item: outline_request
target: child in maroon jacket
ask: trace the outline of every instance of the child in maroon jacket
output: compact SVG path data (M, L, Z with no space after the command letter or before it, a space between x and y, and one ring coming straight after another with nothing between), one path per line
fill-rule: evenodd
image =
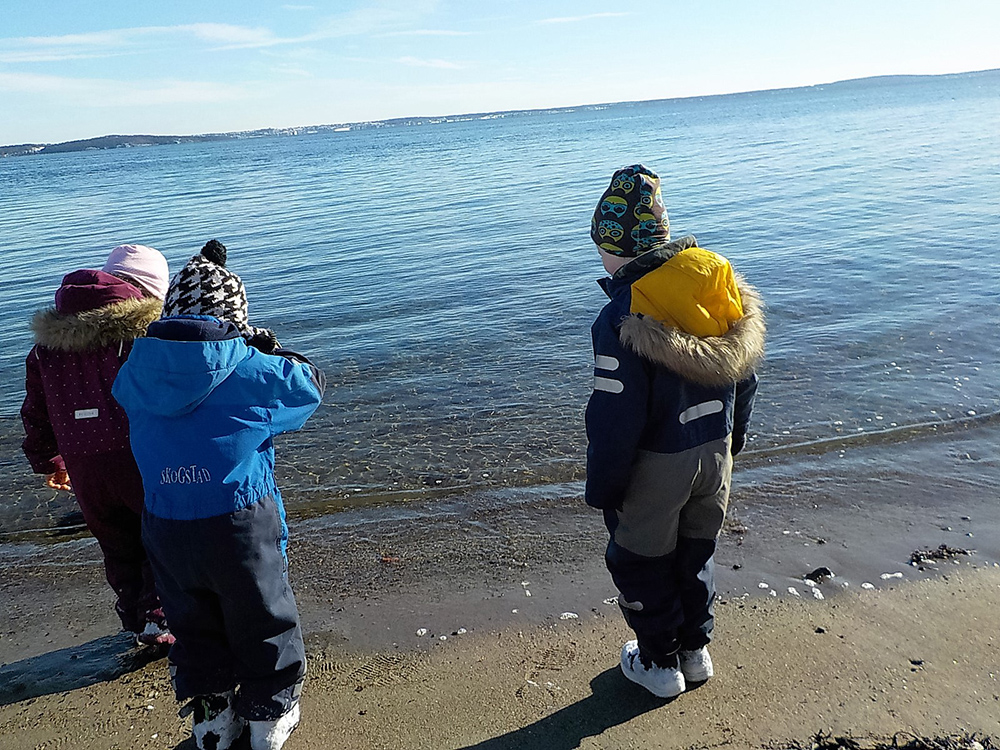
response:
M140 523L144 495L141 477L131 452L127 416L111 395L112 385L136 338L144 335L147 325L158 318L169 280L167 261L157 250L136 244L115 247L102 271L79 270L65 276L55 296L55 307L38 311L31 321L36 343L26 359L26 396L20 412L26 435L22 448L35 473L46 474L48 487L74 491L86 523L102 548L107 579L117 596L116 609L124 629L136 633L138 643L164 646L172 642L154 586L151 569L142 545Z

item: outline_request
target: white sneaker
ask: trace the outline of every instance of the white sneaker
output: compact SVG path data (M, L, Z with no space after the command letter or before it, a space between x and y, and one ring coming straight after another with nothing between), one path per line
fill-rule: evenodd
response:
M251 750L280 750L300 721L300 707L297 701L290 710L275 720L269 721L249 721Z
M685 691L686 687L684 675L680 669L675 667L669 668L660 667L652 663L647 668L639 658L639 649L636 639L623 644L621 655L621 669L626 678L645 688L654 695L663 698L675 697Z
M712 660L706 647L702 647L696 650L687 651L683 650L679 652L680 667L686 680L690 682L704 682L714 675Z
M180 711L181 718L192 715L192 734L199 750L228 750L240 737L246 724L245 720L236 713L232 705L234 695L233 690L225 693L198 696L187 703Z

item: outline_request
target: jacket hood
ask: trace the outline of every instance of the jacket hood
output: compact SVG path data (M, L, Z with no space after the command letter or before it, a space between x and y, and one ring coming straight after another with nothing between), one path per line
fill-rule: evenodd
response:
M764 305L759 293L736 272L724 257L699 247L694 237L686 236L641 255L621 268L611 278L602 280L602 286L612 299L626 291L630 291L630 310L619 324L619 336L622 344L643 358L667 368L689 381L712 387L722 386L746 379L757 369L764 357L765 332Z
M698 336L672 326L666 325L649 316L638 314L629 315L622 321L619 334L622 344L639 355L676 373L686 380L711 387L718 387L742 381L754 373L763 360L766 330L763 301L759 293L738 274L733 275L742 301L743 315L729 326L727 332L717 336Z
M55 294L55 309L62 314L74 314L99 308L112 303L130 299L139 299L144 296L141 290L133 284L104 271L90 270L78 270L64 276L60 287Z
M53 349L75 351L84 351L138 338L144 335L148 325L159 317L162 309L162 302L154 298L143 298L128 298L76 313L64 313L55 308L50 308L36 312L31 322L35 343Z
M137 340L113 387L113 393L118 400L142 403L145 410L160 416L179 416L193 411L234 371L239 363L248 356L248 348L243 338L237 337L218 340L198 341L170 340L150 337Z

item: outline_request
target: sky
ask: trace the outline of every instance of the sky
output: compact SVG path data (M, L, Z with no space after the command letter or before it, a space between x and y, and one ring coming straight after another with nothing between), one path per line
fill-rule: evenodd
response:
M806 85L877 75L952 73L1000 67L1000 0L669 0L294 0L288 3L251 0L0 0L0 144L49 143L114 134L190 134L341 123L409 116L428 116L693 96Z

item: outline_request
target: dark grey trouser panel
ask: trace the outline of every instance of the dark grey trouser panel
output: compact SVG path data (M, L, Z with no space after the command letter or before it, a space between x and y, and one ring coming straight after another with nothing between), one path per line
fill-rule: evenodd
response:
M728 502L732 468L729 438L674 454L663 454L641 451L635 462L631 480L621 509L617 510L617 523L613 533L615 542L632 553L648 557L667 555L675 549L678 535L695 539L716 539L722 527Z
M282 529L278 509L273 499L267 497L245 509L224 516L188 521L169 520L143 513L143 534L169 625L177 640L169 653L177 698L182 701L198 695L221 692L240 686L235 709L248 720L272 720L286 712L297 699L306 670L305 654L296 603L287 578L287 567L280 548Z
M633 478L621 510L604 511L611 538L606 555L607 566L620 593L618 602L628 623L636 633L642 652L660 663L671 664L671 657L678 649L693 650L710 642L714 624L714 552L728 503L732 466L728 438L678 454L643 453L635 464Z

